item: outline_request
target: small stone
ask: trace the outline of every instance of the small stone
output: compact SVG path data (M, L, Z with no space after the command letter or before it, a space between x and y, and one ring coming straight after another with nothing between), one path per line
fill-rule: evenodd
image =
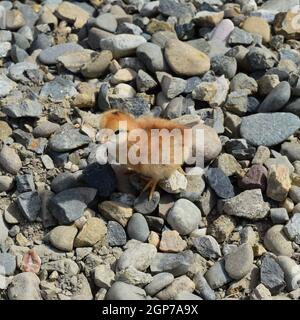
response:
M199 296L205 300L216 300L216 296L214 290L210 287L205 278L201 273L198 273L194 276L193 281L195 284L195 290L199 295Z
M168 252L175 253L183 251L187 246L187 242L182 239L177 231L173 230L174 231L169 230L167 231L163 231L162 234L159 246L159 250L163 252Z
M299 160L300 160L300 145L297 143L290 142L286 142L281 145L281 149L280 153L283 155L286 155L291 162L293 162Z
M221 43L225 41L234 29L234 25L232 21L229 19L223 19L213 30L211 36L211 40L220 41Z
M227 96L226 104L224 106L226 110L231 112L240 116L244 115L248 110L249 105L247 104L249 103L248 92L247 90L240 90L242 91L232 92Z
M142 70L139 70L136 78L136 82L137 88L139 92L146 92L156 87L157 85L157 83L149 74Z
M223 242L227 239L234 229L235 227L234 221L232 217L224 215L222 215L219 217L211 223L208 227L207 233L214 237L218 242Z
M105 264L97 266L94 270L94 281L97 287L102 288L109 289L112 285L115 279L115 275L108 265L103 265Z
M74 246L77 247L87 247L92 246L99 242L103 241L103 240L107 233L107 228L103 220L95 217L90 217L87 221L76 237L74 242Z
M278 294L280 292L285 288L286 284L284 280L284 273L280 266L271 255L266 255L262 260L260 275L262 284L266 286L270 291L270 292L274 294Z
M251 16L252 17L248 17L243 23L243 24L242 28L246 31L252 33L256 33L261 35L263 39L264 42L268 43L270 40L271 36L271 32L269 24L263 19L259 17Z
M47 170L51 170L55 168L53 161L48 155L42 155L41 158L42 162L44 166Z
M258 110L258 112L274 112L279 110L283 108L289 100L291 95L291 88L289 83L285 81L284 81L279 84L272 90L261 104Z
M15 276L12 281L8 289L8 296L10 300L42 300L41 293L39 288L40 280L37 275L31 272L24 272Z
M116 277L118 281L122 281L129 284L135 285L144 286L151 282L152 278L152 276L150 274L142 272L137 270L133 267L130 267L126 269L119 272L118 272Z
M231 154L223 153L217 158L216 163L216 165L219 169L223 171L226 176L240 175L242 168L240 164L238 162Z
M224 212L230 215L246 218L254 220L259 219L263 219L268 213L270 209L268 203L264 202L261 191L260 189L254 189L252 190L247 190L232 198L226 201L223 208Z
M231 79L234 77L237 71L237 62L235 58L221 55L212 58L211 63L211 67L215 74L220 76L225 75L226 78Z
M179 276L185 274L189 269L193 261L193 256L192 251L189 250L178 253L157 253L151 263L150 268L152 273L169 272L171 273L175 276Z
M74 83L69 79L62 76L57 76L51 81L46 83L42 88L39 96L45 99L48 99L54 102L61 102L65 100L66 99L71 98L77 95L78 93L74 86ZM70 129L70 126L67 127Z
M6 75L2 74L4 75L0 75L0 97L4 97L8 95L10 92L16 88L17 84L6 76ZM1 121L0 124L1 128L5 129L5 130L0 136L7 132L8 129L7 128L8 124L5 122ZM6 123L6 127L5 125Z
M208 102L210 106L211 107L215 108L220 106L225 102L229 88L229 80L224 77L224 75L222 75L222 76L216 79L216 81L212 82L208 82L204 81L197 85L195 89L192 91L192 95L194 99L202 101Z
M135 240L130 240L132 241L136 241L130 247L123 252L119 259L117 263L117 269L118 271L123 270L131 266L135 268L140 271L144 271L149 267L153 260L157 252L157 251L156 247L151 244L143 243L140 242Z
M109 164L102 165L98 163L92 163L85 168L82 173L81 178L85 183L88 187L95 188L98 190L98 195L104 198L106 198L112 194L116 190L117 181L116 176L113 170Z
M173 274L165 272L163 272L153 276L152 281L144 288L147 294L151 295L149 296L153 296L155 295L163 289L169 285L173 282L174 278Z
M109 32L114 33L117 29L118 24L116 19L114 15L110 13L106 13L99 15L95 20L94 24L99 28Z
M212 289L216 289L219 288L228 283L232 280L225 270L225 263L224 259L217 261L207 272L206 271L205 278Z
M77 229L72 226L59 226L53 229L52 229L49 235L49 240L52 245L56 248L62 251L66 251L68 252L73 250L73 245L75 237L77 233Z
M276 225L272 227L266 232L266 233L264 237L264 245L268 250L277 255L290 256L292 255L294 251L292 247L292 243L286 238L283 228L285 227L282 225Z
M129 56L136 52L136 50L141 44L146 43L146 41L144 37L139 35L125 34L118 34L120 35L115 35L101 40L100 42L100 46L102 50L110 50L112 53L114 58L119 59L117 58Z
M277 165L279 166L272 166L269 172L267 183L267 195L274 200L279 201L283 201L285 200L287 196L291 186L291 182L290 175L288 167L281 165Z
M195 289L195 285L193 281L189 279L186 275L182 275L174 280L171 284L164 289L159 292L156 296L158 299L165 300L174 300L177 295L183 291L186 292L192 293Z
M275 74L266 74L257 81L259 89L258 92L259 90L260 95L265 96L267 95L280 83L279 76Z
M35 221L40 212L41 208L41 200L38 193L35 191L31 191L20 194L17 199L17 203L20 209L23 214L28 220L32 222Z
M8 30L15 31L19 29L25 25L26 23L26 22L23 15L20 10L15 9L6 12L6 27Z
M56 193L62 192L62 191L79 186L76 178L75 175L69 172L62 172L53 179L51 185L51 189Z
M127 227L127 233L130 238L133 239L143 242L145 242L148 238L150 232L149 229L147 222L145 218L142 214L138 213L134 213L128 222Z
M298 204L300 201L300 187L293 185L292 185L289 191L289 196L295 204Z
M14 118L29 117L40 117L42 113L43 108L41 104L39 102L27 99L23 100L19 103L12 105L5 105L2 109L4 113L10 117Z
M157 44L151 43L145 43L140 45L137 49L136 54L140 61L142 61L150 72L154 73L158 71L165 71L166 69L166 63L163 55L162 50Z
M113 283L111 287L108 291L106 295L106 300L145 300L146 294L144 290L136 286L119 281L117 281Z
M240 91L247 90L249 94L253 94L257 92L258 88L257 82L251 77L250 77L243 73L238 73L238 74L234 76L234 77L231 81L230 86L230 90L233 91Z
M87 136L80 133L78 129L67 127L63 127L60 131L56 133L50 138L49 142L49 146L53 151L60 152L64 152L72 150L80 147L89 143L91 139Z
M180 78L167 76L163 76L162 83L161 82L162 90L162 91L167 98L172 99L179 95L184 91L186 86L186 82L185 80Z
M16 236L16 241L17 245L21 246L22 247L26 247L30 245L31 244L29 240L21 233L18 233Z
M108 243L111 247L118 246L122 246L126 244L127 236L126 238L126 233L122 226L117 222L115 221L108 221L107 228L107 239Z
M26 174L22 175L17 175L16 179L17 189L19 193L22 193L30 191L35 191L35 186L32 174Z
M43 122L39 122L37 126L34 128L33 133L35 137L43 137L47 138L61 127L57 124L49 121L41 121Z
M7 253L0 253L0 277L1 275L6 276L13 276L16 268L16 257L11 254Z
M170 210L167 217L168 222L174 230L178 231L182 235L186 235L190 233L197 228L201 220L201 212L193 203L188 200L184 199L178 199Z
M221 255L221 253L220 248L218 243L212 236L208 235L207 236L203 236L197 237L192 239L193 244L201 256L205 258L212 259L218 259Z
M183 191L187 188L187 180L185 176L181 173L179 171L175 171L169 178L161 180L159 184L160 187L165 191L169 193L174 194L179 193Z
M300 244L300 213L295 213L291 218L287 224L285 225L284 230L286 234L290 240L296 242L294 243Z
M108 50L104 50L92 56L91 60L87 62L81 67L81 71L82 75L86 78L97 78L103 75L108 71L109 65L113 57L111 52Z
M271 208L270 211L270 215L271 219L274 224L283 224L289 221L289 216L287 211L286 208Z
M224 11L215 12L207 11L203 11L197 12L193 19L193 20L197 25L202 26L215 26L219 24L222 20L224 16Z
M126 226L133 213L133 209L130 206L116 202L112 201L103 201L99 206L99 211L106 219L110 220L114 220L121 224L124 228Z
M267 147L263 146L259 146L257 149L256 153L252 161L252 164L258 164L263 165L270 157L270 151Z
M43 64L50 65L56 64L58 61L58 57L63 55L63 54L75 52L79 52L79 51L83 50L83 47L75 43L63 43L44 49L39 55L39 59Z
M8 229L5 223L4 218L2 213L0 211L0 244L4 243L4 242L8 236Z
M252 267L254 256L253 258L253 253L252 248L249 244L245 243L247 244L243 244L225 256L225 269L231 278L238 280L242 279L245 276L249 273Z
M252 293L250 295L250 300L267 300L271 299L271 293L268 288L266 288L263 284L259 284L255 289L253 289Z
M8 176L0 176L0 192L6 192L12 189L14 185L14 179L12 177Z
M207 55L200 51L185 43L178 40L174 40L170 39L166 44L165 49L165 57L172 71L181 76L192 76L201 75L210 69L210 61ZM186 52L183 57L182 52Z
M251 34L251 33L245 31L237 27L235 27L233 31L231 33L228 39L228 43L233 46L236 45L242 45L247 46L253 43L253 38Z
M221 169L215 168L210 168L206 173L206 178L208 183L210 187L214 190L218 197L225 199L231 198L235 195L233 187L229 179L224 173Z
M198 172L194 172L190 170L188 174L186 176L187 181L187 185L186 190L182 191L180 194L180 198L184 198L193 202L196 201L200 200L202 194L205 188L205 182L202 176L202 173L198 175Z
M260 165L254 165L250 167L250 168L242 179L239 184L242 188L247 190L252 189L261 189L263 193L264 192L266 188L267 184L267 178L268 172L264 166Z
M78 73L81 70L82 66L89 62L91 58L93 52L94 51L85 49L77 52L68 52L63 54L58 57L57 56L57 61L61 63L66 69L74 73Z
M48 206L50 211L54 217L58 220L59 224L68 224L75 221L83 215L84 211L89 203L93 201L97 193L97 190L92 188L78 187L80 188L73 188L65 190L57 194L50 199Z
M77 264L72 259L66 258L61 258L60 260L52 261L48 262L43 264L41 269L49 272L56 271L61 274L63 275L67 275L67 274L71 276L77 275L79 272L79 268Z
M115 84L114 85L125 82L129 82L135 79L136 77L136 72L133 70L129 68L122 68L124 69L119 69L111 78L110 80L111 84Z
M83 9L79 6L69 2L64 1L57 7L56 12L57 14L60 18L65 20L73 24L76 29L79 29L83 27L86 23L89 17L89 13L85 10Z
M295 28L295 24L296 26L298 25L296 21L297 21L299 13L299 9L297 10L298 9L294 10L290 10L287 12L282 12L278 13L275 17L274 24L274 30L276 34L282 35L287 39L296 39L296 40L300 38L300 33L297 26L297 28ZM296 4L294 8L297 8Z
M249 51L246 56L248 62L250 66L253 71L257 70L257 71L261 70L265 70L274 67L276 61L275 57L271 51L266 48L252 47Z

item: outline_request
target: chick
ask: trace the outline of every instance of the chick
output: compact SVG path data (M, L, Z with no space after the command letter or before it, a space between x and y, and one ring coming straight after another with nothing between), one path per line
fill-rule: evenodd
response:
M101 114L100 129L110 129L113 134L120 134L120 123L125 122L127 126L126 145L127 147L126 164L128 168L142 175L149 180L142 191L144 192L150 188L149 199L152 199L153 194L160 180L168 178L177 170L183 172L182 167L186 155L186 151L183 141L184 130L189 128L168 120L148 116L146 117L136 118L129 114L116 110L111 110ZM163 132L159 130L167 129L163 131L169 133L176 128L175 132L182 138L176 139L171 133L169 143L166 148L165 141L161 135L156 138L153 134L153 129L157 129L156 132ZM137 157L144 160L137 163L132 161L132 157L130 157L130 149L135 148ZM100 142L104 143L111 139L111 135L106 133L100 138ZM135 129L141 129L141 136L135 139L130 138L130 135L138 131ZM118 144L118 150L122 147ZM117 161L119 160L117 150Z

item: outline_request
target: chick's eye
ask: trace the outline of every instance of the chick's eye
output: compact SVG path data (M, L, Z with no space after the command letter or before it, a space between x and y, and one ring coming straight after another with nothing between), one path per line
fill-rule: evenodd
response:
M116 130L115 133L117 135L121 132L118 130Z

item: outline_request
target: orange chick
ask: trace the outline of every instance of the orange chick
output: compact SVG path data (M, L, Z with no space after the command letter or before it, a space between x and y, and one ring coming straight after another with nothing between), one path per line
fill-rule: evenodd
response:
M100 129L110 129L110 132L118 135L121 133L120 124L125 122L127 127L126 138L126 166L130 169L142 175L149 180L142 192L150 189L149 199L152 199L153 194L160 180L168 178L177 170L183 172L182 167L186 154L186 150L183 143L183 138L184 130L188 128L172 121L148 116L139 118L136 118L129 114L116 110L111 110L101 114ZM106 133L100 137L100 142L105 143L112 137ZM118 141L116 159L119 163L119 151L121 146ZM132 158L132 154L138 157L139 162ZM169 143L164 140L164 137L169 138Z

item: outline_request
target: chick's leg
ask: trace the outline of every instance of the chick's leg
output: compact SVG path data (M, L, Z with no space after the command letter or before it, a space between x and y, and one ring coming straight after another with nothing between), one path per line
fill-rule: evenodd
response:
M158 181L153 179L151 179L145 186L142 191L143 192L144 192L150 188L149 198L149 202L152 199L153 195L154 192L158 183Z

